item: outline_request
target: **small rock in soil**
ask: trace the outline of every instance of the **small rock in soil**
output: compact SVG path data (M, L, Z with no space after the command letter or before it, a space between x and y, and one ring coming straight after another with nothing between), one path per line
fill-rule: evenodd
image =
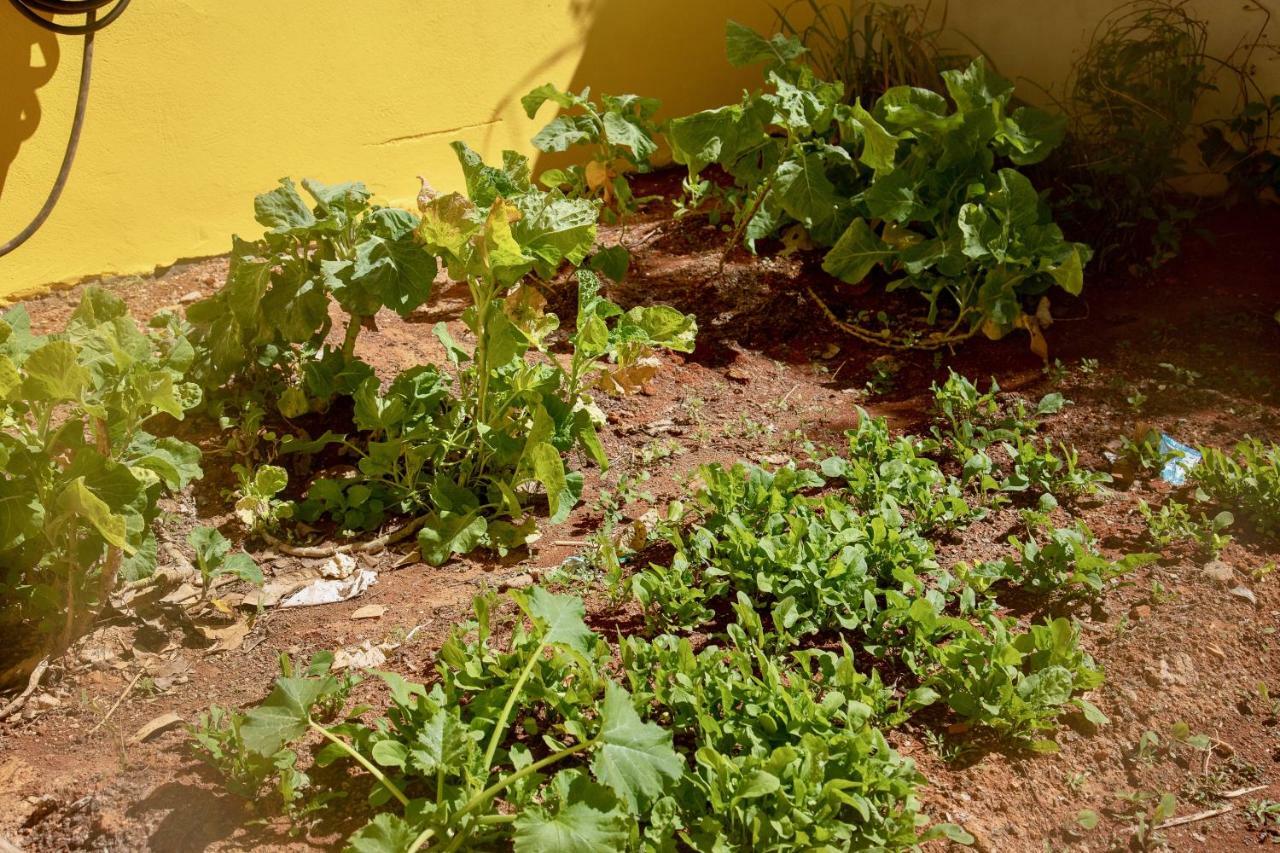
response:
M504 592L511 589L519 589L531 586L536 582L530 574L525 573L513 577L501 582L498 587L499 592Z
M199 291L193 291L185 294L179 298L179 303L186 305L199 301L203 298L203 294Z
M1232 567L1224 561L1220 560L1213 560L1203 566L1202 573L1205 577L1217 583L1224 584L1230 583L1234 575L1234 571Z
M1258 602L1256 597L1252 590L1242 586L1236 586L1230 590L1230 594L1248 601L1256 606Z
M1151 606L1143 604L1133 607L1130 612L1130 618L1134 620L1141 620L1150 618L1151 614Z
M387 609L384 605L371 604L358 609L352 614L351 619L356 620L377 619L383 616Z

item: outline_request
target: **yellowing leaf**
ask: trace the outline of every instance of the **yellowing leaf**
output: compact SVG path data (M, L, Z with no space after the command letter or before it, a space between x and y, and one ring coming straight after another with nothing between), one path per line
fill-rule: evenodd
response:
M588 186L591 190L596 191L607 184L609 177L609 171L606 164L596 160L592 160L585 168L585 175Z

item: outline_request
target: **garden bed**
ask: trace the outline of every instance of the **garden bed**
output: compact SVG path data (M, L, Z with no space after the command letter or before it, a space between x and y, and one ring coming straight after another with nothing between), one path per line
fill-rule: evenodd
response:
M1142 281L1089 279L1084 298L1055 304L1049 369L1015 337L996 343L977 338L953 353L886 353L835 332L805 293L808 283L840 313L856 309L915 310L916 302L862 294L822 273L819 259L765 245L758 261L738 249L718 273L725 235L699 218L668 220L655 203L623 229L602 228L602 243L619 240L633 251L630 273L608 296L625 307L662 302L697 315L700 334L693 354L661 353L662 367L642 395L600 399L608 421L600 436L614 467L607 475L576 458L587 478L586 497L563 524L545 527L533 548L497 561L477 552L438 568L401 562L408 545L359 559L379 573L377 584L352 601L309 608L267 609L227 651L210 654L200 636L168 622L105 621L71 653L72 670L58 669L21 717L0 725L0 833L29 849L305 849L335 845L364 820L336 805L307 839L290 837L287 823L224 791L208 768L193 758L181 727L135 742L140 727L170 711L190 722L211 703L239 707L261 701L278 673L278 656L386 643L386 668L415 679L428 679L435 652L483 586L559 585L586 598L589 626L606 636L640 630L637 605L618 611L604 596L597 578L568 564L602 520L597 496L625 474L649 473L640 487L657 507L682 494L684 480L701 464L745 459L769 467L800 456L805 441L839 446L863 407L901 431L927 432L933 384L945 380L947 366L983 385L993 375L1004 391L1032 402L1055 390L1073 403L1045 422L1044 434L1077 447L1085 466L1111 471L1110 454L1143 420L1189 444L1229 447L1246 434L1273 441L1280 437L1280 288L1273 237L1280 220L1275 209L1239 209L1214 217L1206 239L1189 240L1180 258ZM931 724L927 714L889 733L890 742L925 773L924 812L933 820L961 824L989 850L1098 849L1131 839L1138 818L1120 816L1123 791L1150 795L1131 811L1150 810L1164 792L1178 796L1178 817L1232 805L1234 810L1165 831L1173 848L1242 849L1266 842L1245 818L1249 802L1280 798L1276 710L1258 694L1259 683L1280 692L1280 658L1273 654L1280 607L1274 548L1235 530L1220 558L1234 570L1225 583L1205 573L1206 558L1190 547L1172 546L1093 606L1063 611L1083 622L1082 644L1105 670L1107 682L1088 696L1112 721L1092 734L1063 726L1056 756L1016 753ZM384 310L359 340L358 353L385 379L412 365L443 362L444 350L429 328L442 320L460 340L467 289L456 285L404 320ZM1106 490L1075 508L1110 557L1150 549L1137 502L1160 503L1171 487L1140 472L1131 488ZM152 278L109 283L138 317L212 293L226 277L225 259L178 265ZM163 535L177 544L198 524L235 529L227 497L235 478L206 454L204 479L163 507L172 515ZM1019 516L1009 507L935 543L941 565L1001 557ZM36 328L61 327L79 299L73 290L27 303ZM250 538L243 544L272 577L313 564ZM196 418L184 426L184 437L210 451L220 443L216 429ZM1208 752L1170 745L1178 722L1211 739ZM635 193L674 192L679 177L660 173ZM1096 829L1081 828L1082 809L1103 815ZM1274 783L1273 787L1224 801L1222 793ZM352 619L371 604L386 607L380 618ZM1033 601L1015 615L1027 620L1044 615ZM641 499L624 510L635 518L652 504ZM1160 742L1139 747L1147 730Z

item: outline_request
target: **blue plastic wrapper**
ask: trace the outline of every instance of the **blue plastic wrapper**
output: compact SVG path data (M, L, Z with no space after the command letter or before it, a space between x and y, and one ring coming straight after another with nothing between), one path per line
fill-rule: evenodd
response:
M1185 484L1188 472L1198 464L1202 458L1201 454L1193 448L1186 445L1166 434L1162 433L1159 442L1159 453L1163 455L1176 452L1182 455L1167 462L1161 470L1161 478L1172 485L1179 486Z

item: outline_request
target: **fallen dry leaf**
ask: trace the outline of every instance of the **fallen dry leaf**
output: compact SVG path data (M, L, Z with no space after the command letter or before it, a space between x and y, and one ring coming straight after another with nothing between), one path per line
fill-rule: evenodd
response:
M160 733L183 723L183 718L175 712L169 712L151 720L139 728L131 738L131 743L142 743Z

